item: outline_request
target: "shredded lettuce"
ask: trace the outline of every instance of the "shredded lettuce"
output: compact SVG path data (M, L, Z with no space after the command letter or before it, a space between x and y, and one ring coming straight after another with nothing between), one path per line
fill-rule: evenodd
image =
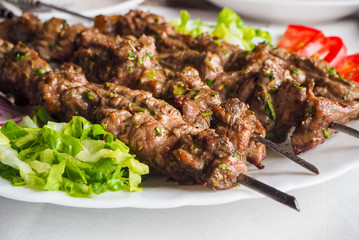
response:
M194 21L190 21L190 14L185 10L180 11L180 18L174 20L170 22L180 33L185 34L189 34L193 36L197 36L204 33L207 33L214 37L217 37L226 41L230 43L239 45L242 49L247 50L252 50L258 43L263 42L271 43L271 36L269 32L247 26L238 14L234 11L228 8L223 8L219 14L217 18L216 25L207 24L198 19Z
M7 121L0 129L0 175L9 180L16 186L26 186L40 190L54 191L59 190L64 191L69 195L75 197L89 197L94 194L98 194L108 191L141 191L140 185L143 175L148 174L149 170L148 166L136 160L134 155L129 154L129 148L119 140L114 140L113 135L108 132L100 124L93 124L81 117L75 117L68 123L56 123L46 116L46 112L41 112L41 123L48 123L41 128L37 127L38 117L33 118L27 117L18 125L11 120Z

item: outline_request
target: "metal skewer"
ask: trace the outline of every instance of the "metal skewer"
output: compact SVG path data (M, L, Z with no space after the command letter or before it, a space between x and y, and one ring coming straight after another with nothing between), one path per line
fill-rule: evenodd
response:
M55 10L67 13L84 19L92 21L94 19L90 17L89 17L73 11L60 7L50 4L44 3L40 1L32 0L6 0L6 1L15 5L32 6L39 7L43 6L49 8L55 9Z
M359 138L359 131L355 129L342 124L336 123L334 123L329 127L334 129L336 130L344 133L354 137Z
M245 186L266 196L287 206L298 211L299 212L300 211L298 203L294 196L287 194L276 189L259 181L252 178L244 174L240 174L238 178L237 177L237 182Z
M271 141L267 139L260 136L256 136L255 135L254 140L259 142L263 144L276 152L288 158L294 162L305 168L313 173L318 174L319 174L319 170L312 164L297 156L289 152L283 148Z

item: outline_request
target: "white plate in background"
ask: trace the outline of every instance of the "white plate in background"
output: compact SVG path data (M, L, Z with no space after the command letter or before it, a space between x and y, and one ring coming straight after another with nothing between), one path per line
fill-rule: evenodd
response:
M236 11L241 15L253 18L268 21L303 24L306 23L323 22L338 19L352 14L359 10L359 0L208 0L211 2L222 7L229 7Z

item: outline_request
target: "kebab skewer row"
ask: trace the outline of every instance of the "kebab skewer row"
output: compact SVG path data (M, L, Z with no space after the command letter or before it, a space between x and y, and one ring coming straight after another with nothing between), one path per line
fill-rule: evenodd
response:
M37 53L20 43L13 47L11 43L2 42L0 50L2 60L0 66L2 74L1 78L4 85L8 86L8 92L12 92L29 99L31 103L40 103L40 99L43 98L48 112L61 120L69 120L72 116L80 115L94 122L105 124L107 128L114 136L128 144L137 155L152 166L181 184L201 184L216 189L227 189L235 186L239 183L258 191L290 207L299 211L295 198L253 179L246 175L245 154L238 153L228 140L219 136L212 130L199 130L185 122L178 110L161 100L153 98L151 94L144 91L134 90L113 84L98 84L88 82L78 66L70 64L65 65L56 71L52 71L46 62L39 58ZM10 72L20 72L15 76L6 74ZM150 111L137 111L145 107ZM27 57L22 54L26 49Z
M323 61L309 58L288 52L283 49L272 49L268 46L260 45L252 52L246 52L233 45L224 42L217 44L212 37L204 35L193 37L180 34L163 18L154 14L134 10L125 15L103 16L102 15L95 17L95 27L105 34L112 35L120 34L124 35L129 34L137 36L144 34L155 35L157 48L170 62L172 66L181 66L180 62L185 62L190 65L194 65L191 55L201 54L216 53L220 58L225 72L214 79L210 79L214 89L218 91L223 99L238 97L243 101L248 103L267 130L267 135L280 142L286 139L288 131L292 126L297 128L292 138L293 151L297 154L307 150L325 141L330 132L334 132L331 126L337 126L350 120L357 119L355 103L352 101L357 101L358 84L342 79L329 64ZM311 109L313 100L319 110L316 114L320 119L329 117L330 121L310 121L317 118L305 113ZM305 96L311 81L314 81L314 92L315 100ZM334 105L338 108L332 116L322 115ZM206 82L206 74L200 73L202 80ZM272 110L268 106L270 101L272 105ZM274 103L278 103L281 105L276 107ZM161 61L166 67L166 61ZM176 53L182 49L183 53Z
M106 63L106 49L111 49L110 52L112 52L116 41L120 43L121 39L112 40L102 35L93 36L93 30L85 30L80 35L82 50L82 59L76 61L85 69L85 71L92 81L98 81L98 79L103 79L113 81L119 84L128 86L134 88L140 77L141 77L141 89L150 90L155 96L159 96L163 90L161 78L163 79L163 74L161 74L161 68L156 64L151 64L146 72L147 80L140 75L132 74L140 71L129 71L128 75L124 69L114 73L112 70L108 71L109 67ZM82 26L69 27L62 19L52 19L43 24L30 14L24 14L20 21L19 20L2 24L1 27L5 29L9 27L16 29L22 30L23 35L19 36L13 36L6 31L2 31L8 39L20 38L28 42L35 47L39 51L40 55L52 60L68 59L72 51L77 48L73 44L77 32L84 29ZM260 163L264 156L264 149L258 142L253 144L253 139L248 139L251 135L246 135L244 130L254 131L248 128L249 125L255 126L254 129L260 137L263 133L263 131L258 123L252 121L252 124L247 124L247 130L244 128L239 129L219 126L223 135L223 129L225 134L229 135L232 142L237 142L236 146L240 151L244 148L257 151L248 159L258 167L262 166ZM203 117L203 113L213 112L220 116L217 118L222 120L225 124L221 125L228 125L228 121L225 120L225 111L219 112L220 106L218 105L215 107L216 111L198 111L198 115L201 123L205 125L209 122L209 116ZM305 164L307 169L315 173L319 172L314 166L295 156L288 152L284 155L301 165ZM95 59L96 55L101 58L101 64L95 66L95 69L99 69L98 74L92 72L94 65L90 62ZM39 38L35 42L31 42L33 38L33 30L30 29L36 29L40 31ZM123 51L126 55L116 56L123 62L128 60L127 52L132 51ZM64 49L59 55L57 50L53 48L48 47L56 45ZM243 137L247 136L247 141L252 147L245 147L249 144L243 144ZM156 76L155 81L148 78L149 74ZM207 88L207 95L215 93ZM214 56L210 61L215 63L216 59ZM126 70L134 68L132 66L126 66ZM235 121L233 125L240 126L243 122L238 125ZM234 129L237 134L230 134ZM250 119L247 113L244 118ZM240 109L242 113L247 109L244 105L244 111ZM115 69L119 69L118 65L115 64ZM174 82L168 81L167 86ZM101 51L100 55L95 46ZM127 83L122 80L127 78ZM209 71L213 75L217 73ZM109 79L112 77L115 75L115 79ZM230 105L228 109L234 109ZM143 59L143 56L136 59ZM80 64L82 60L85 64ZM187 95L193 95L193 92ZM194 102L198 102L197 98ZM214 99L213 94L211 99ZM187 103L187 106L192 105ZM133 47L130 43L129 46Z

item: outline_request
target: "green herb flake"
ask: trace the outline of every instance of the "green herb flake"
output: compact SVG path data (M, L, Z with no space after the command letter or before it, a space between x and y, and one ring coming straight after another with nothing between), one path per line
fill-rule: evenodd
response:
M131 50L128 54L128 60L135 60L136 58L135 54L133 50Z
M153 70L152 71L147 73L146 76L150 77L151 78L155 78L156 76L156 72L157 71Z
M54 45L50 43L48 44L48 48L53 49L54 47Z
M329 67L331 68L326 68L327 72L332 75L336 75L337 73L337 71L333 68L335 67Z
M220 164L217 166L221 169L226 170L227 169L227 165L225 164Z
M65 20L61 22L62 26L62 29L66 29L67 28L67 24Z
M304 87L299 85L295 83L294 82L293 86L298 89L303 89Z
M298 75L299 74L299 70L295 69L293 69L292 71L291 69L291 74L295 74Z
M156 127L155 130L156 134L155 132L155 137L162 136L163 134L163 132L161 128L160 127Z
M152 60L153 58L153 54L150 52L145 54Z
M173 85L173 89L172 93L175 95L183 95L185 94L185 90L183 86L175 85L174 87Z
M73 94L72 93L68 93L67 96L69 97L73 97Z
M324 128L323 131L324 136L327 138L331 137L330 136L330 135L327 129Z
M272 72L265 74L265 77L271 79L275 78L274 77L274 76L273 72Z
M93 100L94 99L93 96L92 96L90 91L88 90L86 90L86 96L88 100Z
M206 79L205 82L209 87L213 87L212 86L214 82L214 80L208 79Z
M313 114L315 110L315 105L312 105L310 109L309 110L309 114Z
M203 117L207 117L212 115L214 113L211 111L206 111L208 112L203 112L202 115Z
M34 73L34 75L38 76L42 76L47 72L46 69L42 68L37 69Z
M223 55L227 56L226 55L228 54L228 50L224 50L222 51Z
M30 52L24 51L26 52L20 51L18 52L16 52L15 55L15 59L21 61L30 54L28 53Z
M211 95L213 97L217 96L217 93L216 92L212 92Z
M273 106L272 107L271 101L267 93L265 94L265 98L267 102L265 105L264 110L265 114L272 120L275 120L276 118L276 117Z
M144 112L148 109L144 108L140 108L135 111L137 112Z

